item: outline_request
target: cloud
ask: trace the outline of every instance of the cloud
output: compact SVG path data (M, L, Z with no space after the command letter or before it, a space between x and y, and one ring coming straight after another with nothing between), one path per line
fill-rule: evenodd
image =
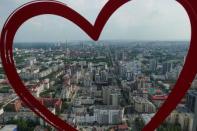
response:
M102 36L103 39L108 37L109 38L113 39L118 38L123 39L146 40L190 40L191 33L190 22L187 14L183 7L179 5L176 1L170 0L134 0L127 4L115 13L110 20L107 25ZM112 30L113 28L113 31L109 31Z
M143 40L189 40L191 35L191 29L189 19L187 14L183 7L174 0L132 0L123 6L113 14L110 19L107 23L100 38L103 39L120 39ZM80 40L85 40L89 38L81 29L72 23L57 16L48 15L44 15L33 18L28 21L20 28L15 37L15 41L53 41ZM107 1L108 0L79 0L75 1L71 0L59 0L65 3L70 7L77 11L92 23L94 23L96 18L100 11ZM0 29L2 28L3 24L10 13L23 4L31 0L0 0Z

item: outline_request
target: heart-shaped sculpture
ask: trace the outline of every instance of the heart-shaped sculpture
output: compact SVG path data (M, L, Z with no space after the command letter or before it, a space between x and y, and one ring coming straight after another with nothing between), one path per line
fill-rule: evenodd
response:
M96 20L94 26L79 14L64 4L63 3L51 0L43 0L41 1L34 1L26 4L22 6L12 13L6 22L1 33L0 44L0 50L2 62L5 72L11 85L20 98L28 105L31 110L41 117L50 124L60 130L64 130L75 131L75 129L59 118L53 114L47 109L35 98L31 94L27 89L21 80L17 73L13 58L13 40L16 32L23 23L32 17L37 16L43 14L51 14L64 17L64 18L69 20L76 24L94 40L98 40L104 26L108 20L111 15L120 7L124 4L130 0L109 0L101 11ZM185 64L179 78L167 100L156 114L152 119L143 129L143 131L152 131L157 128L176 106L178 104L189 88L197 72L197 61L195 61L195 57L197 48L197 26L195 25L197 22L197 10L195 6L197 7L197 2L194 0L181 0L177 2L179 2L183 5L187 12L190 18L192 29L192 36L189 50Z

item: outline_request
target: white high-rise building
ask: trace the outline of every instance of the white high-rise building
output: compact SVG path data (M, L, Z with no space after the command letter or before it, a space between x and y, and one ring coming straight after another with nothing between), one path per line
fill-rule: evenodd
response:
M96 108L95 106L94 113L96 121L100 124L107 124L105 125L112 124L121 124L123 120L124 110L125 109L117 106L97 106Z

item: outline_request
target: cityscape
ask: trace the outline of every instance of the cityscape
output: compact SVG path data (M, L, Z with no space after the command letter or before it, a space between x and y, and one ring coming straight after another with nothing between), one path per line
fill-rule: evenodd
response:
M78 131L140 131L147 125L167 99L178 79L185 62L187 55L192 32L190 20L188 14L182 5L177 0L133 0L127 2L119 8L110 16L102 30L98 41L94 41L77 25L68 19L50 14L45 14L34 17L24 22L18 29L13 40L13 52L14 60L17 72L28 91L47 109L55 115ZM48 123L42 118L34 113L20 98L10 84L0 60L0 131L64 131L54 127ZM197 76L188 91L177 106L155 131L197 131ZM94 25L99 25L97 19L100 13L104 6L106 11L111 10L110 6L107 4L109 0L63 0L51 1L50 2L60 2L85 18L89 24ZM35 3L30 0L0 0L0 30L5 29L5 25L13 14L13 12L26 6L28 2ZM102 17L109 17L105 13ZM113 7L118 4L114 1ZM95 26L95 31L99 28ZM105 21L101 19L101 23Z
M90 41L78 41L68 42L46 43L14 43L14 58L17 71L29 91L36 98L47 108L53 113L66 122L75 128L80 131L141 131L144 126L148 123L166 100L178 78L184 64L189 46L189 41L143 41L104 40L96 42ZM2 65L0 63L0 130L3 131L15 130L20 131L55 131L56 129L47 123L41 118L34 114L17 95L11 87L4 73ZM197 131L197 79L195 79L190 89L176 108L160 126L157 131Z

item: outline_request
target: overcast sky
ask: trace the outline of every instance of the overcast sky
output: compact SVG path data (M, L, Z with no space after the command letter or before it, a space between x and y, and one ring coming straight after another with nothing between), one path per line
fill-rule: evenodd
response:
M100 40L190 40L191 32L190 24L188 16L186 12L182 6L174 0L133 0L128 3L124 5L115 12L106 25L100 37ZM50 42L80 40L90 40L90 38L78 27L72 23L60 17L51 15L41 15L33 18L26 22L18 31L15 37L15 42ZM108 0L59 0L65 3L70 7L74 9L82 15L93 24L97 16L101 9ZM31 0L0 0L0 28L1 30L5 21L11 12L15 10L18 7Z

